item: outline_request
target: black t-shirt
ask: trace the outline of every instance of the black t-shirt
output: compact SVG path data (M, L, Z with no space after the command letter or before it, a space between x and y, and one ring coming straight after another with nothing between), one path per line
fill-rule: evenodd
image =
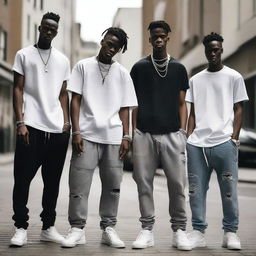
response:
M188 81L187 71L183 65L173 58L170 58L167 75L163 78L158 75L152 63L150 55L137 62L133 67L131 71L131 76L133 80L138 101L138 105L137 128L143 132L148 132L152 134L163 134L178 131L180 127L179 114L179 99L180 89L185 91L189 88Z

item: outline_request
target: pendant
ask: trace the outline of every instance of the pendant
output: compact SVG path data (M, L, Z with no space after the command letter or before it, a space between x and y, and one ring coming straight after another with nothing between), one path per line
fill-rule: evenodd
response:
M105 78L105 76L102 80L102 84L104 84Z
M46 64L44 70L47 74L48 70L47 65Z

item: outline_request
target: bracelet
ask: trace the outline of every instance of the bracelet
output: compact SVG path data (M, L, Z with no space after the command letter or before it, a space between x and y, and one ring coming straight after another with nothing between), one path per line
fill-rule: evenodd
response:
M132 137L129 135L124 135L122 139L123 140L127 140L128 142L132 142Z
M25 122L23 121L17 121L16 124L17 129L18 128L22 126L25 126Z
M65 122L64 125L65 126L71 127L71 126L70 122Z
M72 136L79 135L82 133L79 131L74 131L76 132L72 132Z
M178 130L185 135L187 135L187 131L181 128Z

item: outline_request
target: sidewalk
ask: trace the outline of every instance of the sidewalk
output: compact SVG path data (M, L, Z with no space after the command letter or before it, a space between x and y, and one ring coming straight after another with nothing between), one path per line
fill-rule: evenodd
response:
M57 244L40 242L39 239L41 224L39 216L41 209L42 182L39 170L31 185L29 201L28 206L30 210L30 225L28 231L28 245L21 248L9 248L9 242L14 230L11 218L12 214L12 199L11 201L13 181L12 173L13 163L4 165L1 169L0 190L0 255L3 256L54 256L127 256L141 256L146 255L151 256L155 255L164 256L256 256L256 212L255 214L256 202L255 193L256 189L254 184L239 183L239 188L240 192L239 200L241 212L240 217L240 225L239 234L242 242L243 250L239 251L230 251L221 247L223 232L221 229L221 205L219 196L219 192L215 175L213 175L208 193L207 216L209 227L206 234L207 248L198 249L188 252L179 251L171 246L172 234L170 227L168 209L168 200L166 180L162 175L156 175L154 183L154 191L156 214L156 222L154 230L155 238L155 246L144 250L135 250L131 249L131 245L140 230L139 217L139 210L136 185L132 178L132 172L125 172L121 189L120 204L119 209L117 230L121 238L126 242L126 249L115 249L100 244L101 234L99 223L98 207L100 195L100 182L97 169L94 176L89 201L89 214L87 224L85 229L86 233L87 244L70 249L63 249ZM60 232L65 235L69 227L67 219L68 199L68 173L70 154L69 150L61 182L57 211L57 215L56 226ZM187 200L188 226L188 231L191 231L190 214L189 204Z

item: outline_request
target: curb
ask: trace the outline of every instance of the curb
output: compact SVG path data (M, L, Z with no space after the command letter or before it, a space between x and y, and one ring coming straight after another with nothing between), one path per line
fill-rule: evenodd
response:
M238 182L242 183L255 184L256 184L256 180L249 180L243 179L239 179Z
M0 154L0 165L6 165L12 163L14 160L14 153L7 153L5 154Z

